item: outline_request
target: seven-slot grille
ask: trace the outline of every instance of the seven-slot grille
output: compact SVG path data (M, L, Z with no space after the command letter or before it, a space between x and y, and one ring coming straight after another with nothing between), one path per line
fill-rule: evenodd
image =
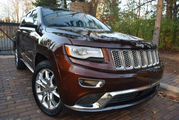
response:
M127 70L143 68L150 67L155 65L159 63L159 60L158 51L154 49L151 49L147 50L112 50L111 53L112 51L112 55L114 62L114 64L117 70Z

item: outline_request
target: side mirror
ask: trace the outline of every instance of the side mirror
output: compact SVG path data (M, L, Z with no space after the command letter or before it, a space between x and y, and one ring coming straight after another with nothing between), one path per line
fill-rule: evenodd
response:
M28 27L32 27L36 28L37 26L38 25L34 25L34 21L33 17L25 17L22 22L22 25Z
M31 25L29 24L33 25L34 21L35 20L31 17L27 17L24 19L25 23Z

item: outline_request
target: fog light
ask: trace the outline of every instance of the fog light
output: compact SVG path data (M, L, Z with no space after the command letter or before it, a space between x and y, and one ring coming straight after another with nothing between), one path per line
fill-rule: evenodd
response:
M79 82L80 86L88 88L98 88L102 87L105 83L105 81L104 80L96 79L80 78L79 77Z

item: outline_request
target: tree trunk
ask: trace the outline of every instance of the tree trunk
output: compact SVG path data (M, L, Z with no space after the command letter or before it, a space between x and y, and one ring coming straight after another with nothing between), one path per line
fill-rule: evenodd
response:
M94 15L92 16L96 17L97 8L98 6L99 0L93 0L89 3L90 2L71 2L70 8L71 10L75 10L81 12L85 12L83 13Z
M139 6L138 9L138 13L137 20L138 18L137 22L138 26L137 25L136 36L140 35L139 34L139 30L140 24L139 26L140 22L139 24L140 20L139 21L141 14L141 0L139 0L138 5Z
M168 17L172 19L172 1L174 0L166 0L167 4L167 6L166 13Z
M163 0L158 0L157 9L157 13L155 23L154 31L153 35L153 39L152 42L158 46L159 44L160 31L162 16L162 12L163 4Z
M177 39L177 26L178 25L174 25L173 31L172 42L178 46L179 46L179 41ZM177 24L177 16L178 10L177 5L177 1L176 1L172 4L174 4L173 9L173 16L172 14L173 18L173 21Z
M141 0L139 0L139 4L137 5L139 5L138 12L138 16L140 19L141 9Z
M178 9L179 3L177 7L177 1L176 1L172 4L174 4L173 9L173 18L177 18Z
M91 9L90 14L94 16L95 18L96 16L97 8L99 0L91 0Z
M85 14L90 14L90 9L91 11L90 7L91 9L91 3L85 2L71 2L70 5L70 9L73 10L80 12L87 13Z

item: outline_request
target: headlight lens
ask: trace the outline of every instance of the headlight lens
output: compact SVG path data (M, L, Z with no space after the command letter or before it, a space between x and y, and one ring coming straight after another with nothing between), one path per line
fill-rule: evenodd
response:
M73 57L81 59L94 58L104 58L103 55L102 50L99 48L84 47L78 46L69 45L65 45L65 48L68 55Z

